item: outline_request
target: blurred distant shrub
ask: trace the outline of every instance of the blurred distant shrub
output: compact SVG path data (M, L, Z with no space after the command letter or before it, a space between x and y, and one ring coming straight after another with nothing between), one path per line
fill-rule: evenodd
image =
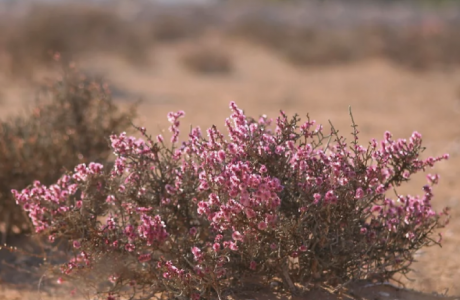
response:
M180 16L170 15L165 15L159 16L153 19L150 25L153 39L159 42L172 42L192 37L196 37L197 35L201 34L205 26L198 18L193 19L189 17L190 18L185 18Z
M7 234L16 226L16 231L26 231L30 228L27 219L16 204L10 192L11 188L24 188L34 180L38 178L44 182L51 183L56 180L64 170L71 169L77 164L92 161L107 162L112 151L109 147L107 136L114 132L124 131L130 127L130 123L135 114L134 107L124 112L120 111L113 102L110 93L101 80L92 81L72 69L64 73L63 78L45 87L39 96L36 106L29 115L15 117L0 122L0 222L8 225Z
M360 41L361 35L351 29L347 31L336 29L323 30L318 28L307 28L295 27L285 24L280 24L262 19L247 20L236 25L229 31L231 35L249 40L265 46L273 50L282 56L287 60L297 65L313 65L317 64L321 65L352 61L363 58L368 56L369 50L365 41Z
M229 73L233 70L233 66L232 57L225 50L220 47L213 46L207 45L201 45L190 49L183 54L182 61L185 67L195 72L205 74L225 74Z
M352 27L347 29L333 28L310 27L294 26L260 18L245 19L228 30L231 36L242 38L262 45L272 50L292 63L299 66L308 65L321 65L348 62L366 59L372 57L383 57L409 69L420 70L434 68L448 68L460 65L460 33L457 29L459 24L455 22L447 23L421 21L410 26L391 26L391 24L383 24L364 27Z
M12 17L9 23L2 23L0 42L3 46L9 59L9 70L12 76L30 75L32 68L51 62L50 52L60 52L64 59L71 59L79 55L100 51L117 54L131 62L136 63L143 62L146 58L145 51L152 39L145 39L146 35L139 24L121 18L119 14L109 7L100 7L92 5L66 3L53 5L39 4L33 5L29 13L22 17Z
M383 42L383 55L392 61L409 68L419 70L424 70L432 68L452 68L460 65L460 32L453 23L449 26L434 25L415 26L400 30L386 31L386 34L382 36Z

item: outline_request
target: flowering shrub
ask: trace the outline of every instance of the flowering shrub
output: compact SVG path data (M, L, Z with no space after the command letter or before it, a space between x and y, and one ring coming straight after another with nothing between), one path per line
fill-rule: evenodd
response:
M56 181L61 176L65 169L72 170L74 166L80 163L88 163L92 161L107 162L111 154L107 136L114 131L122 131L130 127L130 123L134 115L134 110L122 112L113 102L109 92L100 80L92 81L86 78L75 69L68 69L62 78L43 88L36 105L27 116L20 116L0 122L0 223L6 222L8 233L13 226L21 230L28 230L29 226L27 222L28 218L16 204L10 192L11 188L22 189L36 179L45 184L50 184Z
M246 116L235 104L231 102L232 115L225 122L228 132L227 138L215 127L208 128L205 137L199 128L192 129L185 141L179 142L179 120L185 113L169 113L171 144L160 135L154 138L147 135L144 128L137 128L145 138L139 139L122 134L110 136L111 144L117 158L109 174L103 171L103 165L95 163L77 165L73 173L63 175L55 185L46 186L37 181L30 188L13 192L18 204L29 214L37 233L48 237L51 242L58 237L68 239L74 252L73 258L59 269L61 281L68 278L107 278L113 283L109 286L99 286L97 291L109 299L125 294L134 299L145 299L158 292L186 299L208 299L217 295L220 299L228 286L237 284L244 275L250 274L282 279L286 288L295 291L299 285L326 284L336 286L377 274L386 280L399 272L408 273L415 252L422 247L440 243L432 238L435 230L446 224L440 218L447 210L439 214L431 210L432 186L438 183L439 175L429 175L423 196L398 195L396 188L415 174L448 157L444 156L422 160L418 157L423 150L421 135L416 132L407 140L394 140L387 131L382 141L372 140L367 147L360 146L356 124L349 144L333 127L329 135L323 134L323 128L309 119L302 124L296 115L291 120L282 112L272 127L271 120L264 116L257 120ZM387 195L394 191L396 195L394 200Z

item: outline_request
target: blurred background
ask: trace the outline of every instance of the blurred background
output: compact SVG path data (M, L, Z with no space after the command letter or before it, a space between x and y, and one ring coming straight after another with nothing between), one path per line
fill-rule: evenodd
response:
M360 130L362 144L366 145L370 138L382 138L385 130L391 131L395 138L408 138L415 129L422 133L427 150L425 156L451 153L450 161L441 163L433 172L441 173L441 182L435 191L434 206L438 209L449 205L452 209L452 222L444 232L444 247L427 249L418 253L411 279L401 279L408 287L423 291L460 295L460 205L460 170L460 1L436 0L400 1L258 0L142 0L61 1L57 0L26 1L2 0L0 6L0 118L4 120L23 114L34 105L38 89L50 78L59 77L62 65L70 66L91 77L103 78L109 86L116 105L123 109L140 100L136 125L145 126L152 135L161 132L168 136L166 113L176 110L185 110L184 129L188 130L190 124L206 127L214 124L222 128L229 113L228 104L233 100L251 116L266 114L275 118L280 110L310 117L327 126L329 119L345 136L351 132L348 110L350 105ZM425 179L423 173L399 191L413 194L421 193Z

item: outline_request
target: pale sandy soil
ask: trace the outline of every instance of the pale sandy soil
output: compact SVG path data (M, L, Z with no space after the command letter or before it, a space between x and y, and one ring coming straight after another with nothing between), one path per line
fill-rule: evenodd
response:
M79 62L81 68L103 74L117 90L115 94L122 106L140 97L144 100L139 109L140 117L138 124L146 126L151 133L157 133L163 128L167 128L166 115L171 110L185 110L186 116L183 122L185 131L192 124L204 127L215 124L222 128L225 117L229 114L228 105L232 99L250 115L257 116L263 114L275 117L280 108L291 114L296 112L303 116L309 113L311 117L326 126L329 119L345 134L350 133L348 107L352 106L355 119L360 127L362 143L366 144L371 137L381 138L385 130L391 131L396 138L407 137L415 130L422 132L427 149L426 155L450 153L451 159L447 162L440 163L434 172L439 172L443 178L435 193L434 207L451 206L451 225L444 232L443 248L430 248L420 252L411 277L414 281L403 280L408 288L427 293L434 292L460 296L460 225L460 187L457 183L460 173L460 71L414 73L382 60L367 61L349 65L338 65L326 67L306 67L299 70L263 49L237 42L213 40L217 45L224 48L232 54L235 67L232 73L227 75L209 76L197 75L183 68L178 58L190 46L190 42L158 47L152 52L151 63L142 68L135 68L114 57L94 55ZM24 83L10 82L0 75L0 118L20 111L23 104L30 102L31 91ZM408 294L389 287L361 288L366 299L430 299L417 294ZM2 285L0 280L0 299L37 299L36 282L29 292L22 286ZM401 191L420 194L425 177L419 176ZM242 299L270 299L262 292L249 292ZM311 295L308 299L328 299L323 295ZM41 299L64 299L54 295Z

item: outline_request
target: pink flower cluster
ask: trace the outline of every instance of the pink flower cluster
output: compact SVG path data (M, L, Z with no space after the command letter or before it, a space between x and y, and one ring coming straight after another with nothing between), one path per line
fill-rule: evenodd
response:
M13 189L12 192L16 199L16 203L22 206L24 210L28 213L37 232L43 231L52 225L54 219L58 219L57 215L63 216L70 211L81 207L81 200L77 200L75 205L68 205L69 197L75 195L80 186L78 183L86 182L91 178L103 175L102 174L103 165L96 163L91 163L87 166L83 164L77 166L72 176L65 175L59 179L58 183L47 187L43 185L38 181L35 181L32 188L25 189L20 193Z
M117 157L110 173L105 175L100 164L78 165L72 175L65 175L54 185L46 187L35 181L33 188L13 192L17 201L29 214L37 232L48 234L51 242L58 236L69 238L79 255L62 268L65 275L76 269L92 268L108 254L115 253L135 258L136 264L130 264L131 274L143 274L145 285L185 294L194 299L209 296L212 291L219 293L233 275L242 272L266 272L266 275L284 277L288 283L296 271L289 269L287 273L285 267L295 257L303 274L297 278L316 278L328 282L346 281L366 275L365 270L391 275L408 267L416 250L432 243L430 236L435 228L442 227L437 213L432 210L432 186L438 183L440 176L430 174L422 197L398 195L394 200L385 195L417 173L448 157L444 156L423 160L419 158L422 148L422 136L416 132L408 139L393 140L391 134L386 132L382 141L372 140L367 147L360 145L356 124L351 145L332 128L329 136L324 134L322 125L314 128L315 122L309 119L301 125L296 115L290 121L283 112L271 128L272 121L264 116L257 120L248 117L233 102L229 105L233 113L225 122L228 133L227 138L214 126L208 129L204 138L199 128L191 129L187 139L179 145L179 119L184 116L183 112L168 114L172 139L169 149L160 134L154 142L143 129L139 129L144 138L127 137L125 133L110 136L112 148ZM75 224L86 227L91 236L83 236ZM114 289L108 292L113 298Z

